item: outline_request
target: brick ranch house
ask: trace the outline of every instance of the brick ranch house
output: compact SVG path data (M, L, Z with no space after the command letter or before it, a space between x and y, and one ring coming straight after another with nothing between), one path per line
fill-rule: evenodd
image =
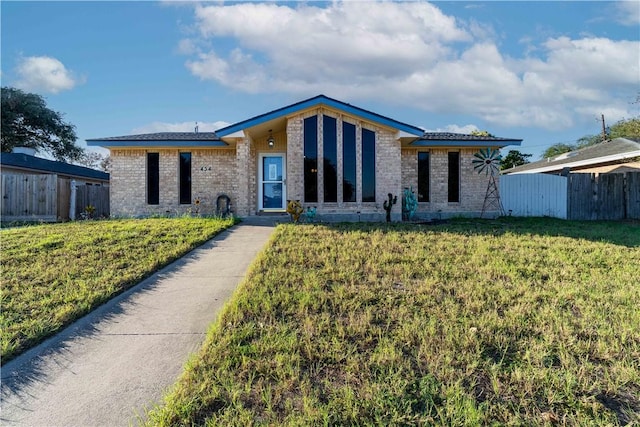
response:
M509 145L519 145L523 140L449 133L427 133L422 129L319 94L315 97L262 114L213 132L172 132L89 139L88 145L109 148L112 161L111 182L111 216L138 216L178 214L196 210L203 214L215 214L218 196L229 196L234 215L242 217L285 211L287 200L300 200L303 205L317 207L317 218L325 220L384 220L383 203L391 192L399 198L392 212L392 220L401 220L402 189L412 186L419 200L417 216L421 218L447 217L456 215L477 216L481 213L489 177L475 173L472 162L474 153L485 147L500 148Z

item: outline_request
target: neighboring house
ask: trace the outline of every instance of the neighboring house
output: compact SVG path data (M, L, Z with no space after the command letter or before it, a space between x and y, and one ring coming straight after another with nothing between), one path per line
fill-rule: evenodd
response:
M0 153L0 163L2 170L2 174L31 174L46 175L55 174L60 178L75 179L77 184L99 185L109 186L109 174L101 171L85 167L33 156L24 152L20 152L20 147L11 153Z
M33 156L35 150L17 146L12 153L0 153L0 160L2 179L2 195L1 218L2 222L13 221L54 221L78 218L89 204L93 206L95 217L105 217L109 215L109 174L98 170Z
M562 154L502 171L502 174L545 173L549 174L574 173L611 173L640 172L640 139L617 138L603 142L581 149Z
M213 132L161 133L89 139L87 145L107 147L111 153L111 212L113 216L144 216L156 214L178 214L187 212L214 213L219 196L230 196L233 212L240 217L285 211L287 200L300 200L305 207L317 207L317 217L326 220L384 220L383 204L389 192L399 197L392 214L394 221L401 218L402 192L405 187L413 187L419 202L418 215L422 218L458 215L475 216L481 213L489 177L475 173L472 162L473 154L486 147L499 148L509 145L519 145L522 140L447 133L425 133L422 129L319 94L315 97L262 114Z

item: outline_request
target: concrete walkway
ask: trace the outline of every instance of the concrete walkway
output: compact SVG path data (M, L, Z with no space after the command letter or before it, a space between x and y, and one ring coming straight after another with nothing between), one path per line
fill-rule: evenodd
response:
M190 354L199 349L208 328L245 274L247 268L272 234L275 219L255 218L236 225L73 324L57 335L2 367L2 399L0 424L34 426L122 426L138 424L145 411L159 401L165 391L175 382Z

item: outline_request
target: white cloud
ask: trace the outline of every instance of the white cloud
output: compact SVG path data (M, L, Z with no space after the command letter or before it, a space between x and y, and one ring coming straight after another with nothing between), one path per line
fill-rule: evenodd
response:
M22 58L19 60L16 70L19 79L15 82L15 86L22 89L30 91L38 91L55 94L65 90L71 89L82 81L78 78L69 70L58 59L46 56L32 56Z
M476 125L470 124L464 125L462 126L454 124L450 124L443 127L432 130L427 130L427 132L445 132L465 134L469 134L474 131L478 131L480 129Z
M444 14L434 5L423 2L334 2L324 7L303 3L279 5L274 3L247 3L194 6L196 30L200 35L198 47L208 43L214 47L195 52L185 65L195 76L241 91L252 93L282 92L305 96L322 93L345 100L372 99L395 103L409 103L427 111L474 115L491 124L507 126L533 126L548 129L566 129L595 108L617 110L623 98L637 91L640 43L593 37L574 39L566 37L550 38L538 45L524 35L525 51L518 57L501 52L495 41L496 36L491 26L477 21L465 22ZM233 48L228 48L227 39L233 39Z
M198 6L195 10L198 28L203 37L231 37L237 39L239 47L225 54L219 50L201 54L197 60L187 62L187 67L196 75L204 79L211 79L229 86L254 91L259 89L294 90L296 86L315 90L317 84L325 85L326 81L335 81L344 86L346 76L364 83L372 77L379 79L391 79L409 75L418 63L432 63L451 53L444 42L469 40L469 35L455 24L455 19L444 16L438 9L427 3L375 3L373 8L371 3L335 3L325 8L303 5L296 8L271 4L243 3L229 6ZM266 60L255 60L253 53Z
M185 55L190 55L198 52L199 50L196 42L192 39L186 38L180 40L177 47L177 53Z
M640 25L640 2L637 0L625 0L623 1L617 1L615 5L617 9L617 21L621 24L630 26L635 25Z
M159 132L193 132L196 125L196 121L170 123L166 122L160 122L156 121L148 124L143 125L132 130L132 134L158 133ZM220 129L229 125L229 123L222 121L218 121L214 122L197 122L199 132L211 132Z

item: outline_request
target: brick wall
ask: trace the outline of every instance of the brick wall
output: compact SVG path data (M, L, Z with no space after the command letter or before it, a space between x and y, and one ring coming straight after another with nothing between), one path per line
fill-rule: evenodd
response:
M146 152L143 150L119 150L111 149L110 156L112 162L110 178L110 206L111 216L131 216L143 214L143 209L146 205Z
M120 216L178 215L197 211L203 214L215 214L217 197L222 194L230 195L232 202L237 199L236 186L236 158L233 150L208 149L192 149L127 150L111 149L112 169L110 194L111 200L111 216ZM146 154L149 152L159 153L159 178L160 196L159 205L148 205L146 199ZM179 188L178 177L180 152L190 152L192 156L192 204L179 204ZM201 203L197 206L193 203L198 198Z
M378 128L379 129L370 129L376 131L376 203L382 210L384 201L388 199L388 192L398 197L397 204L393 206L392 213L392 219L397 220L401 219L402 192L401 173L401 150L400 143L395 137L395 133Z
M294 200L304 200L304 155L303 132L303 120L307 117L303 115L299 115L291 118L287 121L286 134L287 170L287 199Z
M401 151L401 178L402 188L411 187L417 192L418 182L418 163L417 158L418 154L418 150L413 148L409 149L403 148Z
M246 136L245 138L239 139L236 143L236 160L235 165L236 169L235 178L236 176L235 187L235 200L232 200L235 214L241 216L245 216L249 214L249 167L251 159L250 156L250 147L252 142L250 137Z
M430 202L420 202L418 208L419 216L430 218L439 216L466 215L474 216L479 215L482 209L488 183L488 176L477 174L473 167L473 155L479 150L475 148L437 148L426 150L419 150L405 147L402 151L402 182L403 188L413 186L414 191L417 191L418 179L418 164L417 159L418 151L430 151ZM448 154L451 150L460 152L460 202L453 203L448 201Z
M364 215L377 215L383 217L385 213L382 206L389 193L400 196L402 190L400 168L401 163L400 144L396 139L394 131L374 126L355 117L344 115L336 111L319 108L288 118L286 135L287 141L287 199L304 200L304 148L303 133L304 119L314 115L318 115L318 202L309 204L317 207L318 215L334 215L342 213L354 213L359 212ZM325 203L323 190L324 168L321 159L323 155L323 115L335 118L337 130L337 176L338 186L337 190L338 202ZM342 182L343 178L342 139L342 127L343 121L356 125L356 182L357 202L349 203L342 202L343 196ZM361 203L362 187L362 138L361 134L363 128L376 132L376 202ZM399 219L401 214L401 207L398 203L393 210L393 219Z
M393 131L332 110L319 108L295 115L287 119L286 129L273 134L276 142L273 148L268 147L266 134L253 140L249 135L236 140L235 148L219 149L113 149L111 153L112 163L111 186L111 212L113 216L137 216L182 214L197 209L194 204L179 205L179 152L192 152L192 202L199 198L198 211L203 214L215 213L217 197L222 194L230 196L234 213L240 216L256 215L258 207L258 163L261 153L286 153L287 199L304 200L304 186L303 119L318 114L318 157L322 158L323 144L322 113L337 119L338 188L338 203L323 203L322 179L323 175L322 161L318 163L319 202L311 204L318 207L318 214L326 217L360 213L363 218L384 219L383 204L389 192L398 196L398 203L392 210L394 220L401 219L401 201L403 188L412 186L417 192L418 176L417 148L402 148ZM489 178L474 171L472 161L476 148L434 148L430 151L430 202L419 204L418 212L424 217L450 216L464 214L477 215L481 212ZM343 164L342 159L342 122L356 124L356 180L357 202L342 203ZM376 135L376 202L361 203L362 189L362 128L374 131ZM146 204L146 152L159 152L160 180L160 205ZM460 151L460 203L448 203L448 151Z

